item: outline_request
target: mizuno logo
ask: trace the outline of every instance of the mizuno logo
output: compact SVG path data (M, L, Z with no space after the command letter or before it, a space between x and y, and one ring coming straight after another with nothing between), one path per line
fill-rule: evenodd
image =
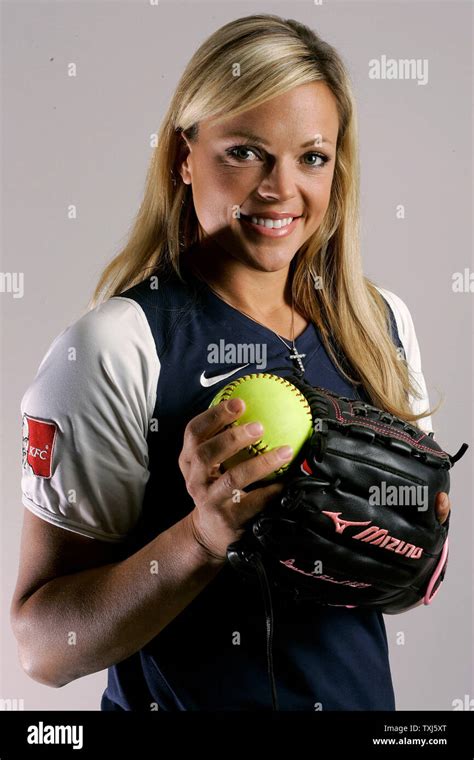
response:
M339 518L340 512L336 513L327 511L323 511L322 514L325 514L333 520L335 525L335 529L337 533L342 533L347 526L365 525L369 525L372 521L359 522L361 521L352 521L346 520Z
M423 554L423 548L407 542L403 540L389 535L387 529L381 528L375 525L371 525L372 521L361 522L344 520L339 517L342 512L336 512L323 511L322 513L329 517L334 522L336 533L342 533L346 527L351 526L366 525L371 526L360 532L352 536L353 539L372 544L389 551L394 551L395 554L400 554L415 560L421 558Z
M209 387L217 383L226 379L246 367L250 366L250 364L246 364L242 366L223 374L210 377L206 377L205 371L201 374L200 378L200 382L201 386L205 387Z

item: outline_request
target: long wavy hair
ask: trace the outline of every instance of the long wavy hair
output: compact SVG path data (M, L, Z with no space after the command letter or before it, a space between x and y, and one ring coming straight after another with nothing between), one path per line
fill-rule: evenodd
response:
M243 17L226 24L210 36L194 54L182 75L161 126L147 175L144 196L125 247L104 269L89 304L90 308L155 274L175 273L182 280L186 280L185 252L200 239L199 226L189 185L177 180L182 132L190 142L197 139L200 120L225 115L234 116L300 85L321 81L326 83L336 100L339 122L334 173L328 209L319 227L295 254L290 267L291 285L297 310L320 330L326 350L347 380L354 386L362 385L373 404L412 423L435 412L439 407L414 415L408 397L421 398L418 386L414 385L405 360L395 348L391 335L386 304L373 282L363 274L359 239L359 161L355 103L348 74L337 51L306 26L296 21L268 14ZM239 76L232 76L236 61L240 66Z

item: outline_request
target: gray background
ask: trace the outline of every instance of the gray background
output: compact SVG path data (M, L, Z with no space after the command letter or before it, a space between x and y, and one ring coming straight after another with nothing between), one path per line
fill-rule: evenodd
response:
M93 674L56 691L31 680L20 669L7 614L16 577L22 512L20 493L21 438L20 401L53 337L82 314L103 265L120 249L140 201L151 150L148 136L156 131L185 64L199 44L213 31L231 19L257 12L271 12L307 23L338 49L350 70L358 104L361 148L363 257L366 274L405 300L413 316L432 405L443 393L446 403L433 420L438 441L452 454L465 439L471 448L455 469L451 492L453 511L450 565L443 589L433 606L386 619L398 709L452 710L453 700L474 695L472 675L472 385L472 293L452 293L452 273L472 267L471 35L472 9L470 2L326 2L321 7L309 2L158 2L95 2L3 2L2 7L2 271L25 272L25 294L21 300L1 292L2 338L1 643L0 698L23 699L25 709L98 709L107 673ZM429 82L424 87L411 80L375 81L368 79L368 60L381 57L429 59ZM405 204L406 220L396 220L395 206ZM78 219L67 220L68 204L76 204ZM77 78L67 77L68 63L77 63ZM405 635L405 645L396 644L399 631Z

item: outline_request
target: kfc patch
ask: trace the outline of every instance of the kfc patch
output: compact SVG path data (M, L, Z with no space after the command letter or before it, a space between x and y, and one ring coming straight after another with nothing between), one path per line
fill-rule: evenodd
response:
M25 414L23 418L23 466L29 465L35 475L45 478L50 478L53 452L57 431L57 427L55 423L51 422L42 421Z

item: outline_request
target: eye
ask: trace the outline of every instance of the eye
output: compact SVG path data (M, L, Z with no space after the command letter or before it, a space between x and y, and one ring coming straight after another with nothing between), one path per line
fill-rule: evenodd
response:
M225 150L226 155L242 163L248 163L253 162L256 160L263 160L258 150L252 147L245 145L236 145ZM303 161L304 165L313 168L320 168L326 164L330 159L324 154L317 152L308 152L303 157Z
M309 152L302 158L311 158L315 161L306 163L306 165L311 167L318 168L325 165L330 159L325 155L320 153L314 152ZM321 163L315 163L319 159Z
M249 147L245 145L239 145L226 149L225 153L230 157L242 162L249 162L248 154L253 154L253 156L257 158L259 157L255 149Z

